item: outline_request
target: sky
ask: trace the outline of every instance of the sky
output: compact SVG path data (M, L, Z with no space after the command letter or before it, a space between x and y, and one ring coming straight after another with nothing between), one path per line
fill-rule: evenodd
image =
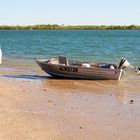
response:
M140 25L140 0L0 0L0 25L25 25L46 24L54 24L75 25L132 25L130 24Z

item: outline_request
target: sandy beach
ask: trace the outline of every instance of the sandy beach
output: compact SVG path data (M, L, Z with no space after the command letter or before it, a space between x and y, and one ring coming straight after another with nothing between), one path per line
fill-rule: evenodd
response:
M133 140L140 140L140 134L139 132L140 128L140 108L139 110L140 102L140 90L139 81L135 81L131 80L127 81L106 81L72 80L68 80L54 79L45 77L46 74L40 70L29 72L18 70L14 70L1 70L0 73L1 76L0 81L0 140Z

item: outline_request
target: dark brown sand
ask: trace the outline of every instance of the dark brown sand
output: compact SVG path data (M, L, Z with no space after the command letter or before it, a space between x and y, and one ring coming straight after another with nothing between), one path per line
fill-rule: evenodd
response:
M106 81L72 80L50 79L42 77L45 73L38 71L30 72L18 71L14 71L1 71L0 86L0 140L139 140L140 138L140 85L139 81L128 80L116 81Z

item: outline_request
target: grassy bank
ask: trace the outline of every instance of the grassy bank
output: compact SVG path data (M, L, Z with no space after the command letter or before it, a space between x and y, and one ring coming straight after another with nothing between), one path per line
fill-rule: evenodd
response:
M68 26L63 25L51 24L42 24L40 25L33 25L25 26L15 25L17 26L2 25L0 26L0 30L48 30L53 29L51 30L59 29L63 29L70 30L68 29L84 30L99 30L97 29L104 30L140 30L140 25L133 25L125 26L127 25L122 26L118 25L109 25L111 26L103 25L98 26L96 25L80 25L70 26L72 25Z

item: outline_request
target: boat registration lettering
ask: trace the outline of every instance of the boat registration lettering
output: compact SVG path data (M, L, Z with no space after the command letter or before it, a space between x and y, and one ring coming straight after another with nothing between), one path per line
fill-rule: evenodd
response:
M61 66L60 65L59 70L69 72L78 72L78 69L76 68L74 68Z

